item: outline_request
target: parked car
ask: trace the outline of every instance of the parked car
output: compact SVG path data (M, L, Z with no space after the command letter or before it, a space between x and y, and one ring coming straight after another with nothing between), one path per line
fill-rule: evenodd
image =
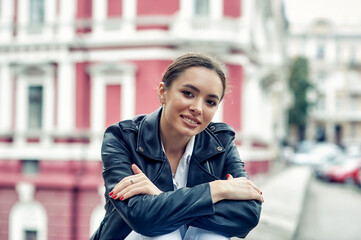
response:
M320 166L330 161L343 154L343 153L342 149L335 144L331 143L317 143L308 150L309 151L303 152L296 152L291 160L291 163L297 165L307 165L312 167L315 169Z
M325 162L317 167L315 167L314 172L315 176L321 179L326 180L328 179L325 177L325 173L336 166L340 166L343 163L347 161L350 157L350 156L343 154L340 155L335 157L336 158L329 159L329 161Z
M360 176L361 166L361 157L357 157L359 158L350 158L345 161L333 166L329 167L328 169L324 169L322 173L322 178L331 181L342 183L353 184L357 184L357 185L361 184Z

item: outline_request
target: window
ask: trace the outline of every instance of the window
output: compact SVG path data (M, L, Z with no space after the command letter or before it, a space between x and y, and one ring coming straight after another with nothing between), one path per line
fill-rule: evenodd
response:
M22 170L22 174L27 175L34 175L38 173L39 171L39 164L38 160L22 160L21 163Z
M35 189L35 185L27 182L19 182L15 188L18 194L18 201L14 204L10 210L9 217L9 240L44 240L48 239L47 236L48 222L47 213L45 209L39 202L34 199Z
M323 45L319 45L317 48L317 59L324 59L325 54L325 50Z
M37 240L37 231L33 230L25 230L25 240Z
M352 89L358 89L360 85L359 80L360 77L359 76L358 72L354 71L350 71L349 74L349 88Z
M358 110L358 100L356 96L351 96L350 101L350 111L355 112Z
M30 19L30 24L35 25L43 24L44 22L44 0L30 0L30 15L29 13Z
M42 125L42 120L43 100L43 87L41 86L30 86L28 90L29 95L28 104L29 104L28 109L28 128L34 130L41 129Z
M356 123L355 122L351 122L350 125L350 136L351 138L355 138L356 136Z
M210 14L210 4L209 0L194 0L194 15L197 16L204 17L208 17Z
M356 46L354 45L352 45L350 51L350 64L356 64Z
M325 100L324 96L319 96L318 101L317 99L316 109L319 111L324 111L325 109Z
M320 90L324 90L325 88L325 80L327 76L325 72L321 71L322 72L318 72L315 78L316 87Z

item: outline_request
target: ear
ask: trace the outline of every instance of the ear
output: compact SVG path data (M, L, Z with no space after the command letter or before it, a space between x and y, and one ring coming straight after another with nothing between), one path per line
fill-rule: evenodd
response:
M165 102L166 88L165 90L164 82L162 82L159 84L158 91L158 97L161 104L164 104Z

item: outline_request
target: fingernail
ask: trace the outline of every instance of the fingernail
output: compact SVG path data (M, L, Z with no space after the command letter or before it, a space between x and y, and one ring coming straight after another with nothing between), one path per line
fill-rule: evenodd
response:
M114 199L118 196L116 195L112 196L112 198Z
M113 191L112 190L109 194L109 196L112 196L113 195Z
M227 180L230 176L230 174L227 174L226 178L227 176Z
M119 199L121 201L125 198L123 196Z
M262 195L263 194L261 190L260 194Z

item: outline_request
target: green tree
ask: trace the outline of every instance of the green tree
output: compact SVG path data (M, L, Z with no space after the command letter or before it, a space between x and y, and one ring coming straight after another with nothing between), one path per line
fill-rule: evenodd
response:
M306 123L307 118L308 110L311 104L307 99L307 92L312 86L309 81L309 71L308 60L303 57L296 57L292 62L290 68L289 83L289 87L294 100L293 105L289 110L288 115L288 119L289 127L293 127L297 130L298 134L298 139L303 140L305 135Z

